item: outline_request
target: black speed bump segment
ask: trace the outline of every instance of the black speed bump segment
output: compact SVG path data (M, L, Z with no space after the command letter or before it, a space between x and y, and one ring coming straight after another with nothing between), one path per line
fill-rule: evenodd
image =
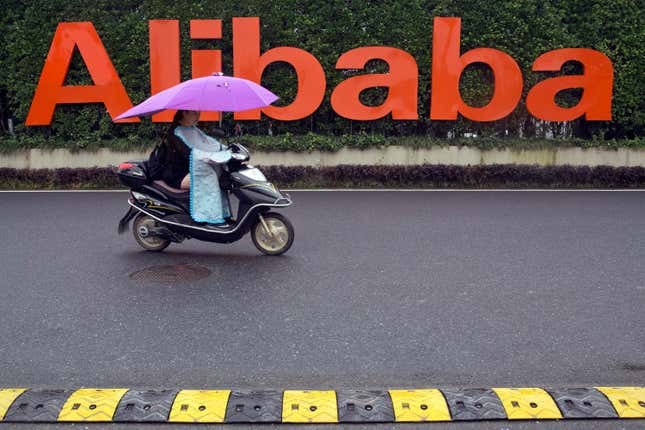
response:
M68 397L72 394L73 390L27 390L17 397L6 413L3 421L12 422L48 422L57 421L60 412Z
M490 389L446 389L442 390L448 404L453 421L458 421L507 419L507 415L501 402L495 393Z
M338 412L339 422L390 422L394 421L394 412L390 396L387 391L359 391L341 390L337 392Z
M113 422L167 422L170 411L178 390L149 390L145 391L129 390L122 398L117 408L113 418Z
M632 418L645 420L645 387L577 387L573 388L540 388L422 389L373 391L369 390L286 391L200 390L152 390L108 389L51 390L19 388L0 389L0 422L126 422L275 423L298 422L339 423L358 422L465 421L520 419L531 420L568 419L617 419Z
M282 419L282 392L278 391L249 391L238 390L231 392L228 403L225 422L250 423L280 423Z
M593 388L566 388L562 389L547 389L550 395L552 396L565 418L618 418L618 415L607 398L600 392Z

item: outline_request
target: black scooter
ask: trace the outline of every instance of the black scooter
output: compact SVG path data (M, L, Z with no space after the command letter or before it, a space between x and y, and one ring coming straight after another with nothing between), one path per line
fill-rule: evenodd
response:
M186 239L194 238L200 240L219 243L229 243L239 240L250 231L253 244L263 253L269 255L279 255L285 253L292 245L294 238L293 226L287 218L271 209L289 207L292 203L289 195L283 193L267 180L261 171L247 163L250 159L249 151L241 144L233 143L229 145L233 157L226 163L221 165L223 170L219 180L225 199L232 193L240 200L235 218L223 225L215 225L193 221L190 215L190 191L171 187L163 181L148 179L147 161L131 161L120 164L117 173L121 182L130 188L129 210L119 223L119 234L127 231L130 220L134 219L133 232L135 240L147 251L163 251L171 242L180 243Z

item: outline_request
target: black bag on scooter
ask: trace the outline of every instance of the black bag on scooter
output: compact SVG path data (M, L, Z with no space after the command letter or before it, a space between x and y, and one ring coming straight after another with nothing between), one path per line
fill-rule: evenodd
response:
M167 149L164 141L162 144L157 144L150 154L147 164L147 176L151 181L156 180L162 179L162 175L165 169L165 164L167 159L166 156Z

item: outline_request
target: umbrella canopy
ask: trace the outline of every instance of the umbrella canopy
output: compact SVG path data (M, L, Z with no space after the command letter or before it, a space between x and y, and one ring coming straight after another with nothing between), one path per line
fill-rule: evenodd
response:
M269 105L279 98L274 94L260 85L246 79L227 76L219 73L210 76L188 80L158 93L116 117L114 120L118 120L138 116L151 115L167 109L178 110L210 111L225 112L235 112L264 107Z

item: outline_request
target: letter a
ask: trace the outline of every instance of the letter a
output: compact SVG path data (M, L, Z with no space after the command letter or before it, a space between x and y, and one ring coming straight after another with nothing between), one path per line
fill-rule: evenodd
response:
M58 23L58 25L25 123L30 126L51 124L56 104L63 104L103 103L112 117L117 116L133 106L110 59L92 23L88 22ZM75 47L78 48L93 81L95 85L87 86L63 86L69 67ZM139 118L130 118L118 122L139 122Z
M416 61L410 54L402 50L390 47L364 47L351 50L343 54L337 61L336 68L341 69L363 68L370 59L381 59L387 62L389 66L389 73L381 74L370 74L352 77L340 83L335 89L331 97L331 103L335 112L346 118L357 120L373 120L381 118L391 113L394 120L411 120L418 119L417 106L418 78L418 69ZM372 87L388 87L388 96L384 103L378 106L366 106L360 102L359 96L362 91Z
M529 92L527 96L527 108L532 115L540 119L548 121L567 121L575 119L585 114L586 120L612 120L611 105L613 78L613 66L609 58L600 52L591 49L579 48L568 48L547 52L536 59L533 65L533 71L559 71L564 63L571 61L581 62L585 70L583 75L563 76L546 79L536 84ZM583 88L583 94L578 104L570 108L562 108L553 101L557 93L570 88Z

